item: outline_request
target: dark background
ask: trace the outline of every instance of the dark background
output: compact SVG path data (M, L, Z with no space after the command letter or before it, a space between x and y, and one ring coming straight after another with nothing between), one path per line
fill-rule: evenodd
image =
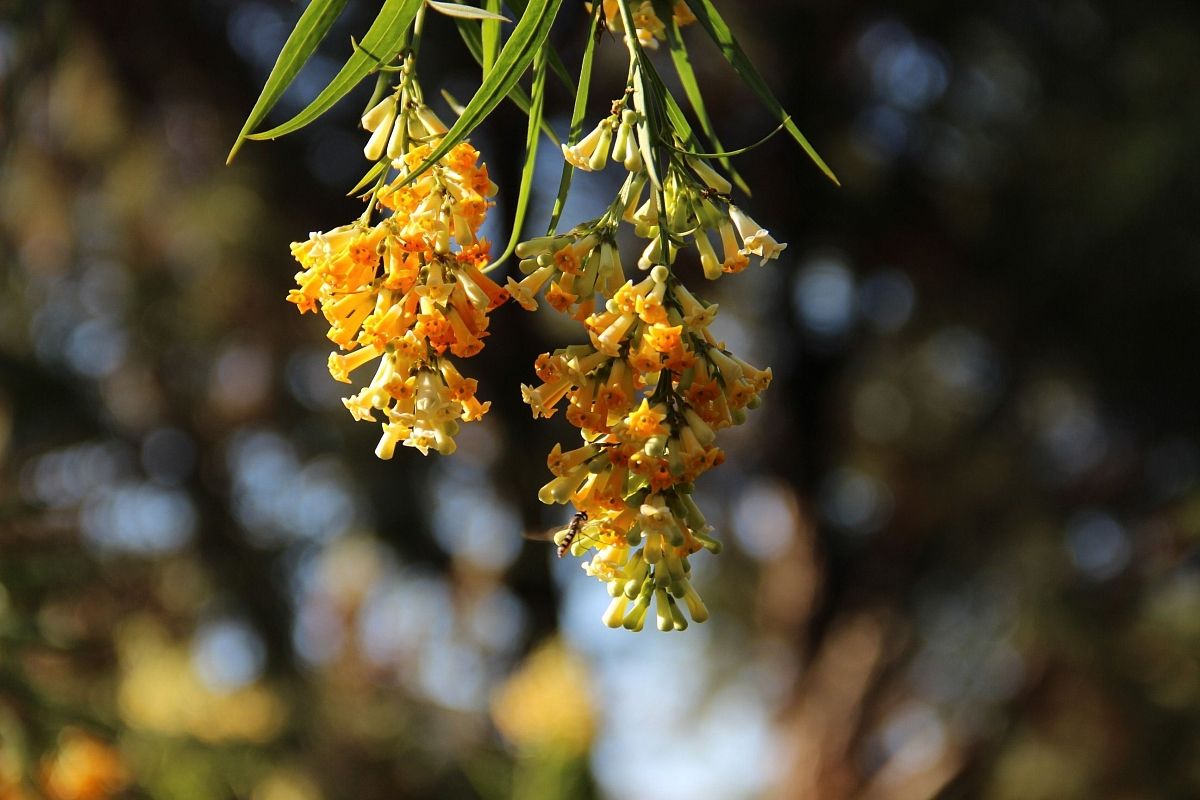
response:
M741 203L790 248L771 265L695 289L722 303L717 332L751 363L773 366L777 380L746 426L721 434L729 461L700 483L699 500L728 547L720 557L698 556L696 582L715 618L682 634L609 632L598 621L607 599L599 584L519 534L564 521L535 502L550 445L573 435L560 418L533 423L517 392L536 355L580 336L552 316L501 308L483 354L465 365L494 407L484 423L465 427L456 456L373 458L374 427L351 422L326 371L323 326L283 302L295 271L287 243L351 220L361 209L343 194L363 172L358 94L309 129L271 144L249 143L229 168L223 159L302 4L273 0L0 2L0 775L0 796L204 798L862 798L1131 799L1200 797L1200 451L1197 447L1200 280L1200 8L1180 2L720 2L746 49L843 183L835 189L781 136L737 161L755 194ZM719 132L729 148L755 141L775 126L696 28L686 32ZM501 188L490 235L504 241L525 129L520 113L505 105L473 138ZM444 19L431 18L421 66L426 93L469 98L479 74ZM369 22L375 3L355 1L277 113L294 112L319 89ZM593 120L621 88L624 48L608 37L600 45ZM569 66L578 64L586 15L569 1L551 38ZM568 221L579 220L615 186L610 174L580 177ZM557 184L559 156L543 147L544 189ZM560 92L549 103L560 130L570 101ZM545 196L531 214L530 232L545 224Z

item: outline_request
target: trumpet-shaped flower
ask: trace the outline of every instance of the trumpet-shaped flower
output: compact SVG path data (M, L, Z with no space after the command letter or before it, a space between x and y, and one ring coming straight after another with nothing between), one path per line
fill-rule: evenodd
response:
M736 206L730 204L729 211L730 217L743 241L742 253L756 255L760 257L763 263L776 258L787 246L776 241L770 234Z

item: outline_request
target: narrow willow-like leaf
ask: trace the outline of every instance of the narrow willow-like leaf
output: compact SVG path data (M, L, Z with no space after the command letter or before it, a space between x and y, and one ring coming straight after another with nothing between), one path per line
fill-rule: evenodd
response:
M664 107L665 113L671 124L671 129L680 141L686 143L694 149L699 149L700 144L685 114L663 82L657 72L651 69L646 75L646 79L654 86L656 95Z
M703 132L713 151L720 153L726 150L718 138L710 118L684 41L677 22L671 12L670 2L663 2L667 14L666 32L670 52L677 75ZM720 156L720 162L729 174L735 185L746 194L750 195L750 189L727 156ZM663 0L656 0L656 9L658 3ZM659 12L660 18L663 12Z
M434 10L444 15L463 19L478 20L489 20L510 22L509 18L497 13L484 9L472 6L455 3L443 2L436 0L425 0L427 5Z
M493 67L499 54L501 39L499 21L490 20L484 22L481 27L481 51L482 55L480 61L482 69L482 77L486 77ZM485 6L488 10L499 13L502 4L501 0L486 0Z
M365 116L370 109L374 108L377 103L382 100L385 93L389 88L390 78L388 73L380 72L377 76L376 84L369 99L364 106L360 116Z
M391 61L403 47L405 36L424 0L384 0L382 8L358 47L333 79L304 110L288 121L267 131L250 135L246 138L259 140L276 138L298 130L311 123L346 95L365 77L378 67Z
M539 48L534 61L534 75L530 93L532 105L529 112L524 160L509 242L503 252L489 267L497 266L511 256L520 240L531 194L539 139L539 129L542 123L545 93L545 83L547 58L545 49Z
M596 38L600 16L604 12L598 3L593 11L581 64L579 77L568 134L568 146L572 146L578 142L581 137L592 75ZM555 233L564 208L575 168L564 159L557 195L552 211L547 231L548 235Z
M570 73L556 50L548 47L547 52L549 59L548 65L551 72L555 75L566 90L572 96L575 92L575 85ZM523 14L527 6L527 0L507 0L514 13L519 15Z
M710 0L686 0L697 20L717 45L726 59L747 85L779 120L812 160L831 181L840 186L840 181L800 131L748 58L726 23Z
M259 125L278 101L328 32L349 0L311 0L284 44L259 96L236 139L227 158L227 163L231 162L250 132Z
M481 32L476 30L476 26L466 21L462 21L458 25L460 35L472 56L483 68L486 52L482 40ZM530 112L530 100L524 89L518 85L514 86L507 97L527 116ZM557 146L561 143L556 133L547 121L543 118L541 125L542 132ZM460 104L455 107L455 113L461 115L463 108ZM485 69L484 73L485 77L489 70Z
M495 66L467 105L462 114L423 163L405 177L402 185L409 183L436 163L456 145L469 135L512 89L544 43L563 0L533 0L529 4L498 57Z

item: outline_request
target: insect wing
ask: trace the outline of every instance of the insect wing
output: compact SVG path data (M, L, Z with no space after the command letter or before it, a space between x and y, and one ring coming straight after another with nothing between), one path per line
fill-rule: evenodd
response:
M549 543L559 546L570 533L573 524L566 524L542 530L523 531L522 535L526 540ZM600 541L584 532L581 524L572 538L576 541L585 541L590 543L594 546L602 546Z

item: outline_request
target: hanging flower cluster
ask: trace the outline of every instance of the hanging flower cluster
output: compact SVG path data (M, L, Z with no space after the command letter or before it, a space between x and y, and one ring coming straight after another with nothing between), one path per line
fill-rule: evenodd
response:
M455 145L443 159L411 181L407 180L447 129L420 97L412 80L403 91L388 95L363 116L362 124L372 135L363 152L373 162L385 157L397 174L389 183L381 181L369 196L367 212L358 221L292 244L292 253L303 268L288 298L303 312L320 310L331 327L328 336L343 352L330 353L329 372L338 381L350 383L350 373L371 362L378 362L373 378L343 402L355 419L381 422L383 433L375 452L381 459L391 458L398 443L426 452L453 453L459 422L479 420L491 405L476 398L477 382L461 374L448 355L466 359L481 352L491 311L508 299L508 292L481 272L489 259L489 245L477 236L496 190L476 150L466 141ZM376 210L386 214L373 225L370 221Z
M387 0L341 70L315 99L291 120L264 131L255 131L337 17L336 8L314 4L305 11L234 145L291 133L315 119L368 75L376 75L376 93L361 121L369 136L363 155L373 164L360 184L367 207L358 220L291 245L301 269L288 299L303 312L321 312L337 349L328 360L333 378L351 384L354 372L372 363L375 373L343 401L354 418L382 425L377 456L391 459L398 444L450 455L460 423L480 419L489 407L455 362L481 352L491 312L511 298L531 312L543 301L581 326L578 343L538 356L534 368L538 380L520 389L535 418L564 417L581 439L555 445L547 460L552 477L539 492L541 502L574 506L574 520L558 535L559 555L585 556L584 571L606 584L612 601L603 619L609 626L641 631L653 605L659 630L680 630L709 616L689 577L691 555L721 548L692 495L698 477L724 461L717 432L743 422L772 381L771 369L750 366L711 332L719 308L688 290L675 266L678 255L687 250L709 281L776 258L786 248L732 202L733 183L746 189L727 159L748 149L724 153L701 97L681 29L696 22L754 93L831 180L837 180L773 97L711 0L595 0L575 96L570 135L562 145L563 171L546 236L520 241L542 131L558 142L544 116L547 75L565 76L548 36L565 0L528 0L510 29L491 3ZM506 98L528 115L525 156L509 244L495 262L479 232L497 189L466 137ZM414 71L428 11L451 17L484 75L479 87L448 129L425 102ZM594 54L606 31L620 35L630 57L624 91L594 127L584 133ZM612 162L625 172L621 188L604 213L561 234L557 226L575 171L602 171ZM657 72L647 52L666 46L692 112L685 112ZM514 253L520 261L503 285L487 275Z
M602 170L611 158L629 171L623 186L607 213L562 235L525 241L517 249L525 279L508 281L511 294L525 309L535 308L539 290L551 306L581 322L590 342L541 355L534 366L541 385L522 387L523 398L536 417L551 417L565 400L567 422L580 429L583 445L569 450L558 444L547 459L553 477L538 496L546 504L570 502L586 522L570 544L572 554L596 553L583 566L587 573L606 583L612 600L603 620L609 626L641 630L653 600L660 630L687 628L680 600L694 621L704 621L709 614L688 579L689 557L701 549L720 550L691 494L696 478L725 459L716 442L716 430L745 421L747 408L756 408L773 375L734 356L708 330L719 309L694 296L679 280L671 267L679 250L691 244L707 279L744 270L754 256L766 263L786 248L727 199L732 185L703 159L672 150L656 182L646 168L652 143L643 138L641 85L635 60L627 90L607 117L574 146L563 145L563 156L575 169ZM648 242L635 261L637 278L628 280L615 237L623 222ZM710 232L720 240L720 255L709 239Z

